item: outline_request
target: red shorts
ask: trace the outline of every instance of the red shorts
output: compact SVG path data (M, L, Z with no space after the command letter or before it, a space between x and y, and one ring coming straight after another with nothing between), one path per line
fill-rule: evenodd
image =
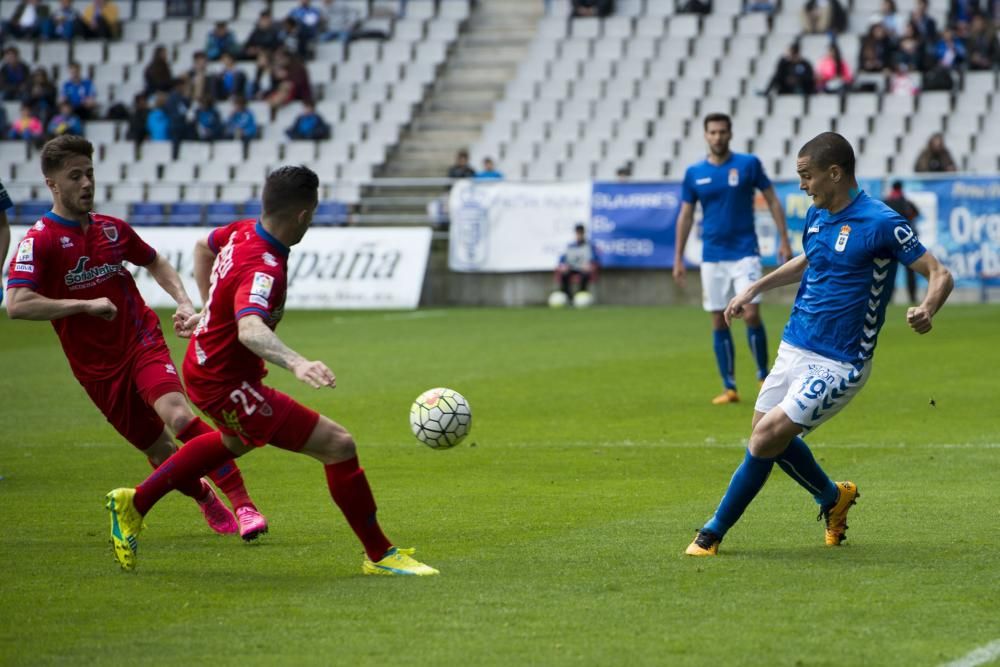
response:
M139 450L146 450L160 437L164 429L164 424L152 407L156 400L168 393L179 392L183 394L184 390L166 344L162 342L140 350L123 366L121 374L109 379L81 383L87 393L109 422L124 438Z
M235 384L229 392L212 390L210 395L198 393L197 384L188 380L188 394L193 403L214 421L219 431L227 435L239 437L247 446L260 447L270 444L286 450L300 451L317 425L320 415L281 392L266 386L258 381Z

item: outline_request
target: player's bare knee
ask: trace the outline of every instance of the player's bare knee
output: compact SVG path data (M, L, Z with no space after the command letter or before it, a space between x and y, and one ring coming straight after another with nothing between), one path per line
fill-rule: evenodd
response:
M719 311L714 311L711 313L712 319L712 324L713 330L718 331L723 331L729 328L725 320L723 312Z
M183 394L172 392L159 398L154 404L154 408L164 423L175 435L182 432L193 420L195 416Z
M331 432L329 452L334 462L347 460L356 456L356 444L352 435L345 429L341 426L335 425Z

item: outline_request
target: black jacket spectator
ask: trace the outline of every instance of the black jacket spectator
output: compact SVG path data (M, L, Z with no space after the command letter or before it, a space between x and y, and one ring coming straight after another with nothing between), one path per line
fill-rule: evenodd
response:
M9 32L13 37L20 39L36 39L42 37L48 37L52 29L50 11L46 5L38 0L26 0L19 3L11 16L10 20L5 22L5 32Z
M146 139L148 134L147 125L147 119L149 114L149 110L147 98L144 94L135 95L134 102L134 108L129 118L129 125L126 137L129 140L137 144L141 143Z
M765 90L765 94L775 90L779 95L794 94L809 95L815 91L815 75L812 65L802 57L797 43L793 43L789 48L785 56L780 59L775 72Z
M29 84L30 71L27 65L20 59L18 49L14 47L8 47L4 52L3 63L0 67L0 93L4 101L15 101L21 99Z
M242 60L256 60L261 52L269 53L275 50L281 43L278 27L274 25L273 20L269 11L262 11L256 25L243 46Z
M167 54L166 46L157 46L150 62L144 70L145 95L151 95L157 92L169 92L173 87L174 81L169 60Z
M977 15L972 22L970 31L966 39L967 56L970 69L979 70L990 70L1000 63L1000 47L995 31L985 17Z
M959 24L969 24L976 15L983 13L982 3L978 0L950 0L947 21L949 27L955 27Z
M867 34L862 39L860 48L858 70L868 72L882 72L887 70L893 62L894 50L892 42L885 27L882 23L876 23L871 26Z
M573 18L582 17L607 17L614 13L614 0L571 0L572 10L571 15Z
M39 67L32 73L30 81L22 98L22 102L32 107L44 123L55 113L58 93L55 84L51 82L45 68Z
M469 166L469 156L467 151L461 151L456 154L455 164L450 167L447 173L448 178L470 178L475 176L477 172Z
M910 16L910 22L920 40L933 42L937 38L938 28L935 19L928 12L928 5L927 0L918 0L916 6Z
M235 67L235 58L230 54L225 54L222 59L225 67L214 76L214 98L221 101L228 100L230 97L238 95L245 95L247 91L247 77L245 73Z
M929 140L927 145L917 158L914 169L917 172L953 172L957 170L956 163L944 143L941 133L935 133Z

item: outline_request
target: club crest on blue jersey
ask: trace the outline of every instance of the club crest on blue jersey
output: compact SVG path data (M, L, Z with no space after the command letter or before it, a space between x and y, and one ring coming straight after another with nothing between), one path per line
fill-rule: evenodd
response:
M843 225L838 236L835 246L835 251L842 252L845 250L847 244L851 229L850 225Z
M739 171L735 168L731 168L728 173L728 184L734 187L739 184Z

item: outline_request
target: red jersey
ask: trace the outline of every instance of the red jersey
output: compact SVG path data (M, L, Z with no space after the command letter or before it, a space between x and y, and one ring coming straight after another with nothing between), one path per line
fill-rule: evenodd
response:
M28 288L47 298L90 300L106 296L117 308L117 316L111 322L86 314L78 314L51 321L74 374L83 383L115 377L136 352L151 345L164 344L158 317L145 303L131 275L122 265L123 259L144 267L156 258L157 252L142 240L125 221L92 212L86 232L78 222L63 218L50 211L33 226L17 247L10 261L7 288Z
M192 396L209 397L217 393L227 393L243 381L256 382L266 375L265 362L238 340L238 321L245 316L257 315L274 331L283 314L285 301L288 248L270 234L255 220L248 218L214 230L208 235L208 244L217 255L212 271L209 298L203 310L204 315L189 343L183 366L185 381Z

